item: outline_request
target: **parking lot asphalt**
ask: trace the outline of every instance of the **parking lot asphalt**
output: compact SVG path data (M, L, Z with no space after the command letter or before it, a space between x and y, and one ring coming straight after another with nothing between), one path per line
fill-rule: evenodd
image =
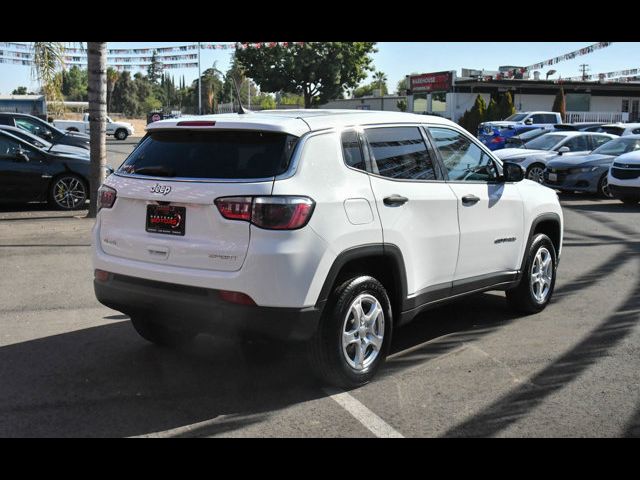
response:
M98 304L93 293L90 242L91 220L82 217L87 212L60 213L33 206L3 206L0 215L0 429L0 437L44 436L116 437L129 436L189 437L194 436L325 437L403 436L408 437L605 437L640 436L640 208L582 195L562 196L565 219L565 240L554 297L547 309L537 315L517 316L507 309L502 292L483 293L427 312L394 334L391 356L372 384L346 393L322 387L309 373L302 349L251 345L201 335L181 350L160 349L137 336L126 316ZM130 146L109 144L110 164L117 166Z

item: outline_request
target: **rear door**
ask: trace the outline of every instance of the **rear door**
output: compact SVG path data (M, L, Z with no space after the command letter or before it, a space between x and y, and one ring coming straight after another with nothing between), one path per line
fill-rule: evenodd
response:
M421 126L406 126L365 127L364 131L371 162L370 180L382 225L384 243L398 246L402 253L406 269L408 294L416 306L449 293L457 258L459 237L457 217L456 197L445 182L435 162Z
M519 268L520 260L520 253L524 240L524 216L522 200L515 184L495 183L497 171L494 161L474 140L460 131L449 127L432 126L428 129L448 175L448 185L456 195L460 234L460 242L457 266L454 275L454 294L456 288L471 289L475 284L479 289L483 286L482 282L489 284L494 283L497 278Z
M118 198L112 208L101 210L100 235L102 249L108 254L120 257L175 266L209 270L238 271L242 266L250 241L250 222L224 219L213 202L220 197L241 197L272 194L273 177L286 169L297 138L282 133L249 131L181 131L153 132L139 145L116 173L108 178L108 185L116 189Z

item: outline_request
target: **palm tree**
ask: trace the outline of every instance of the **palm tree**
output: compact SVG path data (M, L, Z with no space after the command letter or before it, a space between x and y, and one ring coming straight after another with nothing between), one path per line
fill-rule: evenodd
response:
M33 67L32 74L38 81L46 98L51 106L57 110L53 112L58 114L64 111L64 103L61 89L62 85L62 76L57 74L64 68L64 44L60 42L35 42L32 44L33 56Z
M88 218L95 218L97 211L97 190L104 180L106 161L106 42L87 42L88 64L88 82L90 125L90 158L91 162L90 195L90 205ZM33 50L33 62L35 75L49 101L54 101L60 105L64 106L61 90L59 71L64 68L64 58L65 48L62 42L34 42L32 46Z
M106 95L107 91L106 42L87 42L88 80L89 113L90 123L90 159L91 163L90 180L90 204L87 218L95 218L97 213L97 191L105 180L106 160L106 118L107 114Z
M381 99L381 110L384 110L384 99L383 84L386 84L387 80L388 80L386 75L384 72L380 71L376 71L373 75L374 81L377 81L379 86L380 93Z

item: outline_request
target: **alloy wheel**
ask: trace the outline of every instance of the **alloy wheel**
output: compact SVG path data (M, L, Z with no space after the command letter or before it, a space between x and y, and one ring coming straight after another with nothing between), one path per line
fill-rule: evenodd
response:
M530 289L535 301L541 304L545 302L549 294L553 277L553 262L551 254L547 248L541 247L536 253L531 270L530 279Z
M544 170L543 168L538 166L533 166L529 171L527 175L528 179L536 182L542 184L543 182L543 174Z
M384 339L384 313L381 303L371 294L361 294L353 300L343 323L342 334L342 351L345 359L350 367L358 371L364 371L372 365L380 353Z
M66 176L57 180L53 188L53 198L58 206L64 209L72 209L84 204L87 198L87 194L85 185L79 178L71 176Z

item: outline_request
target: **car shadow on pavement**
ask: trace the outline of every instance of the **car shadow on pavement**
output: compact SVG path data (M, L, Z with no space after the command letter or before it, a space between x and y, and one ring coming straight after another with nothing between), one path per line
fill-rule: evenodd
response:
M640 277L631 292L621 304L582 340L527 381L443 434L444 437L488 437L496 435L524 417L539 405L548 397L576 379L593 364L609 355L610 351L632 332L640 320ZM581 277L579 281L564 285L553 295L556 299L582 290L587 286L592 285L605 278L630 260L635 261L640 270L640 242L628 241L622 250L606 260ZM613 230L624 238L632 232L625 226L597 215L597 220L603 222ZM639 435L640 413L637 413L623 434L629 436ZM593 213L583 212L585 216L596 219ZM590 234L583 234L588 238Z
M200 436L221 434L267 420L273 411L327 396L321 385L309 372L304 346L257 345L255 352L247 342L218 339L203 335L199 336L187 347L177 350L163 349L147 343L136 334L129 321L118 321L117 314L106 317L113 323L0 347L0 437L118 437L146 435L178 429L169 436ZM473 303L452 304L432 310L408 326L398 330L391 345L394 353L411 349L411 355L390 360L380 374L385 375L440 354L464 341L468 342L501 326L513 318L500 294L482 294L475 297ZM181 427L205 422L186 430Z

